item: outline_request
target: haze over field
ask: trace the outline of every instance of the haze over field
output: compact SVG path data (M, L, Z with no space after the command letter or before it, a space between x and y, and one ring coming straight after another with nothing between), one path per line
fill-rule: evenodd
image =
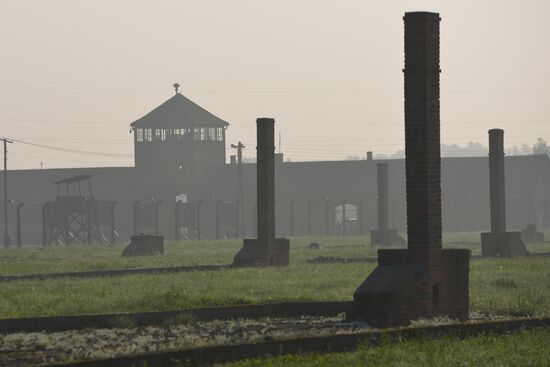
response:
M403 149L403 12L417 10L428 10L441 13L442 143L464 145L471 141L487 144L487 129L497 127L505 129L506 146L533 144L537 138L550 136L550 22L550 2L544 0L510 1L416 1L413 9L408 1L259 1L255 0L213 1L76 1L72 0L38 1L4 0L0 18L0 38L4 49L0 74L0 125L4 136L35 144L102 153L101 155L64 152L18 143L10 146L10 168L59 167L133 165L133 144L128 125L173 95L172 83L179 82L185 95L231 124L227 132L227 146L241 139L247 146L245 157L255 155L255 119L259 116L274 116L282 133L282 151L293 160L342 159L349 156L363 156L367 149L383 155Z

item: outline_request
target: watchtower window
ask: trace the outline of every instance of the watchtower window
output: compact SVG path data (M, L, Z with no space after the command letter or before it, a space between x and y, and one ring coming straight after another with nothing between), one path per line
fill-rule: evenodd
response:
M198 127L194 129L194 141L211 141L213 142L218 141L224 141L224 129L221 127Z
M146 129L143 129L143 141L146 142L151 142L152 140L152 129L148 128L144 128Z
M208 140L211 141L216 141L217 139L217 128L215 127L212 127L208 128Z
M155 129L155 141L166 141L166 129Z
M143 134L143 129L141 128L137 128L135 132L136 134L136 141L139 142L143 142L144 137Z
M189 135L190 131L190 129L180 128L182 129L174 129L173 132L173 136L175 139L176 140L182 140L182 137Z

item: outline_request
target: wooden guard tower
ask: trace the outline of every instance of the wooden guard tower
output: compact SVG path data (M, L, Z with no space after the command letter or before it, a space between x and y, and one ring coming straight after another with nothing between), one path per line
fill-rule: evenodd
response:
M134 134L135 165L140 174L148 177L152 176L169 177L175 176L180 178L185 177L192 181L193 177L199 177L207 166L214 164L225 164L225 131L229 124L225 121L207 111L189 99L179 92L179 84L174 85L176 93L162 104L141 118L131 123L131 130Z
M93 175L80 175L54 182L57 187L57 193L55 201L46 203L44 207L44 245L58 244L87 243L87 244L96 243L113 242L116 235L114 224L114 206L117 202L98 202L94 198L90 181ZM110 240L102 234L100 227L106 224L111 227Z

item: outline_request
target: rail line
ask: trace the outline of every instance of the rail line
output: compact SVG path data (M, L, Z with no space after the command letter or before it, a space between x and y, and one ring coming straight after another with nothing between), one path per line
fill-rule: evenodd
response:
M98 277L119 276L130 275L153 274L161 274L200 271L213 271L230 269L232 265L198 265L196 266L179 266L167 267L145 268L135 268L121 269L103 270L91 271L69 272L35 274L13 275L4 275L0 276L0 282L22 281L35 280L45 280L67 278L89 278Z
M476 322L436 326L417 327L398 329L376 330L364 332L315 337L298 338L239 344L212 346L147 353L92 360L85 360L51 364L47 367L134 367L146 365L151 367L186 366L205 366L217 363L223 363L252 358L279 356L290 354L324 353L335 352L347 352L355 350L362 344L373 346L380 344L382 340L404 340L422 337L435 338L445 336L456 336L460 338L464 338L482 333L502 334L540 327L550 327L550 318L530 318L528 319Z
M263 317L299 317L304 315L313 316L335 316L342 313L348 313L353 305L351 301L330 301L326 302L294 302L259 304L199 308L167 311L160 311L133 313L119 313L71 316L59 316L5 319L0 320L0 333L27 332L42 331L53 332L91 328L112 328L119 324L121 319L129 321L136 326L144 326L161 324L166 321L183 316L190 316L196 320L207 321L216 319L221 320L237 319L241 318L250 319L255 319Z

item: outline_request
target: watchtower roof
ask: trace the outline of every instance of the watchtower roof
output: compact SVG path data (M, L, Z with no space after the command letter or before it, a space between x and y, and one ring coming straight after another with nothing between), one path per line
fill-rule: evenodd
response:
M72 177L54 182L55 185L68 184L78 182L89 179L93 177L92 175L78 175Z
M130 124L134 128L191 128L198 125L203 126L207 126L224 127L229 125L227 122L212 114L178 92L172 97L146 115Z

